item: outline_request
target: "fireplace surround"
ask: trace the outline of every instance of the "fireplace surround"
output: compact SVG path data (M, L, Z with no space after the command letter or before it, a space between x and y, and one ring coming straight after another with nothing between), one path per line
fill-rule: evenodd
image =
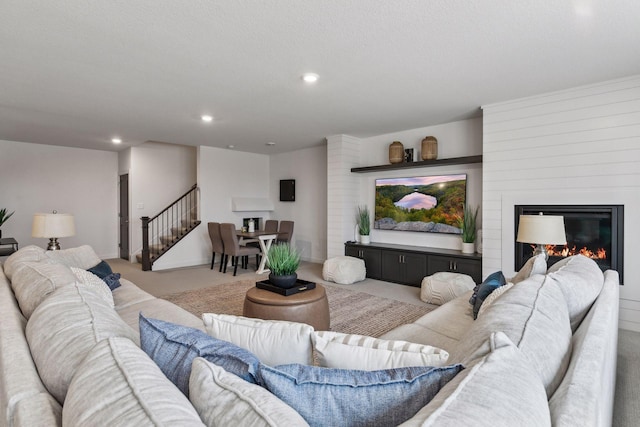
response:
M540 213L547 215L560 215L564 217L567 244L563 246L559 245L546 245L548 256L548 266L552 265L566 257L580 253L593 259L603 271L609 269L616 270L619 274L621 283L623 283L624 229L624 205L515 205L515 236L518 230L520 215L536 215ZM533 254L534 246L529 244L515 242L515 268L517 272Z

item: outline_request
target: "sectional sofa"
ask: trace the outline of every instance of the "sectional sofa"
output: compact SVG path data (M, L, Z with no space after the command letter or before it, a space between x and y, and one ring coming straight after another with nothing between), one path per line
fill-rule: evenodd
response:
M211 316L203 320L164 300L153 297L122 277L112 291L88 271L102 262L89 246L51 252L29 245L6 259L0 272L0 426L117 425L228 425L232 418L235 425L307 425L307 421L274 396L263 391L245 394L245 382L200 359L193 363L192 384L228 380L223 393L219 387L185 396L151 357L140 348L140 315L213 335ZM339 336L341 350L340 363L353 356L352 364L362 363L362 349L390 354L435 346L436 350L428 355L456 368L456 375L437 385L435 396L402 425L450 425L525 426L559 425L604 426L611 424L615 381L618 311L618 274L614 271L601 272L592 260L579 256L570 258L546 271L537 271L531 264L518 274L515 285L483 305L480 315L474 321L467 293L439 307L413 323L399 327L377 340ZM221 337L254 348L265 343L248 339L243 330L249 320L238 318ZM323 333L314 334L311 327L299 324L297 338L303 347L314 347ZM273 349L258 355L265 363L265 372L273 370L266 362L280 357ZM290 354L291 339L275 344L286 357ZM359 425L358 419L343 419L345 425Z

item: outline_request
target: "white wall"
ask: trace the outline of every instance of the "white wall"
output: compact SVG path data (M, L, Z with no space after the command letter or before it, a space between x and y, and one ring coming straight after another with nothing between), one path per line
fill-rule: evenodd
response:
M59 239L62 249L86 244L91 245L101 258L113 258L118 256L118 166L117 153L112 152L7 141L0 140L0 208L4 207L16 213L2 226L3 237L15 237L21 248L31 244L46 248L47 239L35 239L31 237L31 229L33 214L37 212L51 213L54 209L61 213L71 213L75 216L76 236Z
M274 205L274 210L269 217L279 220L294 220L293 244L298 248L304 260L320 263L326 259L327 247L326 235L327 221L327 146L322 146L269 156L270 168L270 199ZM281 179L295 179L296 197L295 202L279 202L279 187Z
M482 151L482 119L478 118L440 125L414 129L366 138L358 139L342 136L329 138L328 167L329 174L328 181L329 226L328 233L328 257L344 254L344 242L354 238L355 218L357 205L367 205L373 213L375 206L375 179L386 178L467 173L467 200L470 206L480 206L482 202L482 164L410 168L400 170L359 173L351 173L350 168L354 167L380 165L388 164L388 146L395 140L401 141L405 149L414 147L414 160L419 160L421 141L425 136L432 135L438 139L438 158L447 158L480 155ZM460 236L442 234L378 230L371 228L371 242L389 243L455 249L460 249ZM480 214L478 219L481 223L482 219Z
M142 249L141 217L146 216L153 217L187 191L196 183L196 147L178 145L156 142L146 142L138 146L132 147L129 155L124 154L119 157L123 165L119 167L120 173L125 173L127 159L129 163L129 180L130 228L130 251L131 259L135 261L135 254L140 253ZM165 263L170 261L178 251L174 249L163 256Z
M514 272L514 204L625 204L625 244L624 285L620 289L621 300L620 327L640 331L640 265L633 263L634 256L640 249L640 226L636 218L640 217L640 75L483 107L484 111L483 214L484 239L483 272L484 276L501 269L507 277Z

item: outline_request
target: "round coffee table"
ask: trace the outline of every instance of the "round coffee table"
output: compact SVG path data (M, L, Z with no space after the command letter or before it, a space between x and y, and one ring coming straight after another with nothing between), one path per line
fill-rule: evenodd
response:
M246 317L258 318L268 320L282 320L305 323L311 325L317 330L329 330L330 322L329 307L325 289L322 285L317 284L314 289L287 296L254 287L248 290L244 301L243 314Z

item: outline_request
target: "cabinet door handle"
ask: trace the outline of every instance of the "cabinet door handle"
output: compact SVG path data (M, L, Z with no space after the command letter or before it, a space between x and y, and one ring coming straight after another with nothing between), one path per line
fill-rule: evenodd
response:
M454 260L453 265L453 270L456 271L457 271L457 264Z
M449 264L449 270L453 270L453 261L450 261Z
M359 255L357 255L361 258L363 258L363 250L359 250Z

